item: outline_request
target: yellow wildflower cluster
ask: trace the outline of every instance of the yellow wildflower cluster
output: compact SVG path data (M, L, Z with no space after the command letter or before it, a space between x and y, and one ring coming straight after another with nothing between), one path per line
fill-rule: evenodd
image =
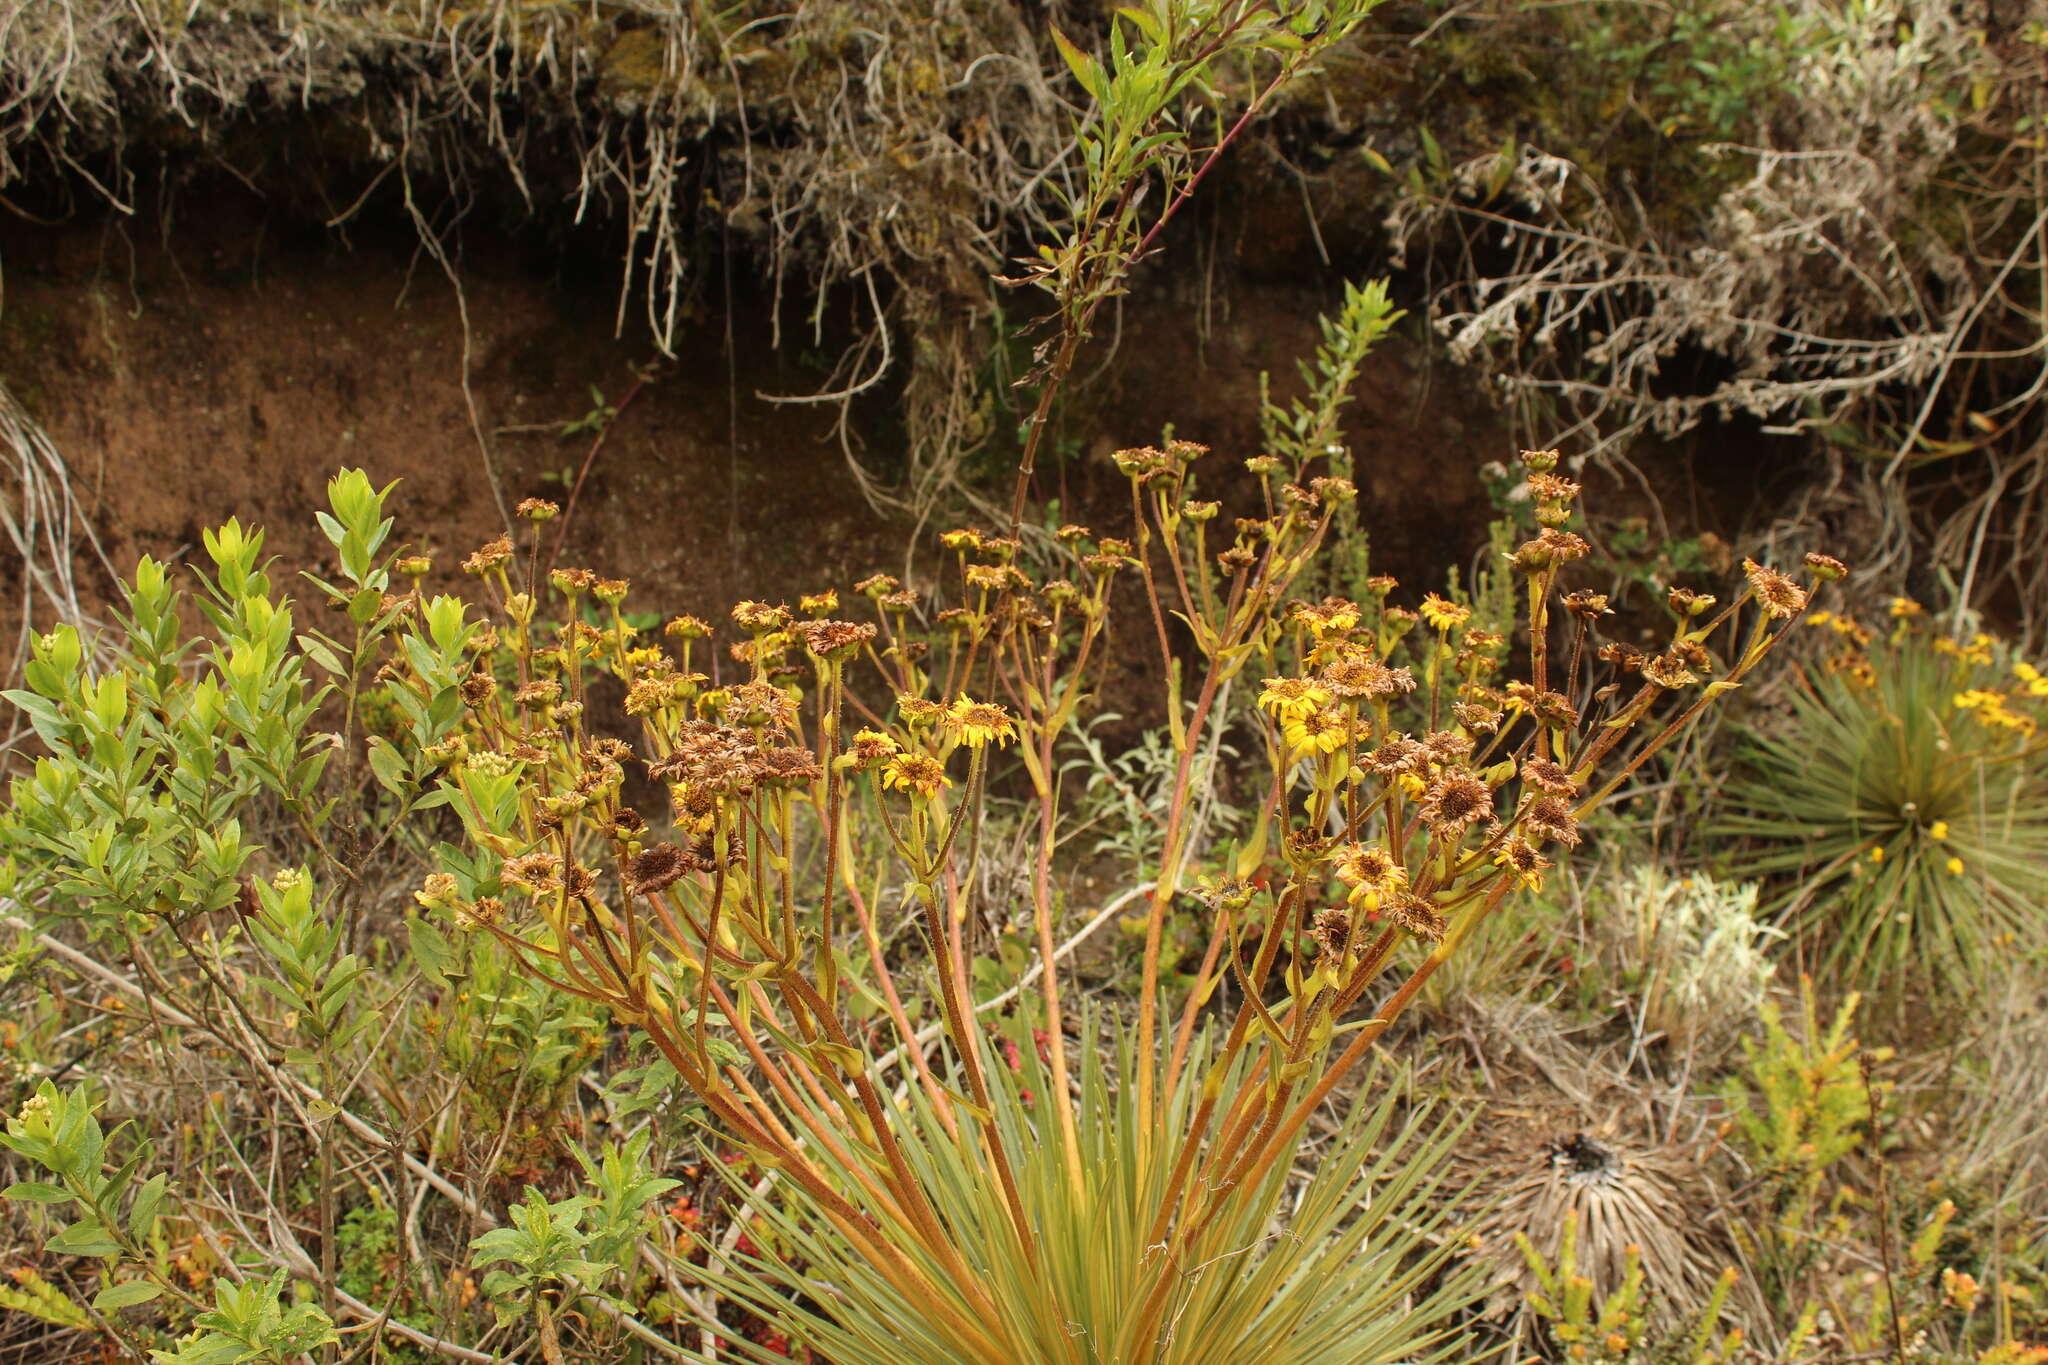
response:
M2004 693L1977 688L1957 692L1951 699L1956 710L1973 712L1980 723L1990 729L2007 729L2030 739L2037 731L2037 722L2033 716L2014 710L2009 704L2010 698Z
M1988 634L1977 633L1968 642L1959 642L1945 637L1934 639L1932 647L1938 652L1958 659L1968 665L1979 667L1988 666L1992 661L1992 647L1994 642Z

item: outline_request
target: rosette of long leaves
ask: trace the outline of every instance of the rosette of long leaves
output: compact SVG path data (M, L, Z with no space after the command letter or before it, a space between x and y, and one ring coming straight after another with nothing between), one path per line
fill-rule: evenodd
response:
M1963 989L1978 981L1990 956L2039 942L2048 887L2048 764L2035 729L2043 700L2030 684L2028 665L1998 662L1992 642L1981 637L1961 646L1905 630L1876 644L1851 624L1848 639L1868 645L1800 678L1781 717L1749 734L1742 749L1743 769L1727 789L1719 833L1745 841L1736 861L1742 875L1775 877L1778 891L1769 904L1847 980L1872 985L1931 973Z
M1077 1022L1091 1045L1077 1049L1073 1113L1082 1162L1069 1162L1050 1114L1050 1068L1027 1046L990 1075L991 1118L1002 1142L1018 1155L1018 1191L1039 1236L1030 1253L1009 1232L1009 1209L980 1166L948 1130L946 1118L914 1089L896 1132L968 1262L976 1283L944 1311L906 1296L833 1229L828 1213L792 1190L756 1201L763 1252L721 1264L714 1251L708 1278L719 1294L771 1320L790 1341L840 1365L929 1365L937 1361L1026 1361L1057 1365L1139 1360L1158 1365L1365 1365L1462 1359L1470 1344L1445 1326L1476 1291L1475 1265L1451 1266L1453 1201L1436 1197L1448 1154L1464 1127L1424 1108L1400 1118L1395 1087L1343 1115L1303 1182L1290 1177L1303 1162L1279 1162L1222 1206L1185 1249L1161 1329L1135 1338L1167 1248L1145 1246L1159 1203L1171 1197L1169 1164L1148 1151L1134 1087L1115 1082L1105 1057L1125 1076L1137 1068L1131 1037L1092 1017ZM1208 1035L1199 1035L1167 1105L1166 1129L1177 1132L1190 1121L1217 1050ZM785 1360L768 1348L737 1340L729 1347L745 1360ZM946 1284L946 1267L926 1266L933 1284Z

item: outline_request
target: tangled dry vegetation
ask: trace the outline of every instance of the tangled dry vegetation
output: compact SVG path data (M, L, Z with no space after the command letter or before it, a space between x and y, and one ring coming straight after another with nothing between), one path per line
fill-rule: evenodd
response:
M285 5L216 1L8 0L0 8L0 191L29 179L75 185L125 211L153 192L161 154L261 163L261 147L305 125L345 170L321 190L331 228L343 228L375 195L400 198L426 248L457 283L453 235L480 197L515 195L532 214L610 225L625 264L617 304L620 326L644 326L664 351L674 343L720 233L743 238L762 255L779 299L855 299L858 336L823 393L775 395L779 401L825 402L900 384L911 437L903 469L867 480L877 501L924 511L960 495L959 462L988 435L972 404L989 280L1019 230L1043 225L1054 187L1074 191L1073 108L1049 73L1065 70L1045 46L1046 18L1011 0L811 0L720 5L684 0L567 5L511 0L321 0ZM807 321L824 326L822 302Z
M1895 0L1846 6L1818 0L1787 5L1587 6L1560 20L1485 4L1455 6L1442 20L1443 65L1518 92L1517 117L1484 123L1496 143L1420 157L1390 224L1397 239L1435 257L1434 325L1454 357L1487 370L1532 437L1587 443L1591 455L1624 461L1644 436L1670 437L1711 419L1748 418L1768 433L1805 436L1837 469L1782 529L1790 544L1829 514L1860 519L1877 551L1858 570L1876 584L1949 566L1964 601L1995 598L2038 631L2048 565L2036 554L2048 486L2048 351L2040 309L2048 267L2048 30L2039 7Z

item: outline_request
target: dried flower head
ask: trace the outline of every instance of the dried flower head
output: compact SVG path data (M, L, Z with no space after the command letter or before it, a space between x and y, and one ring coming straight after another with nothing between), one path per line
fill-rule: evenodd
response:
M507 562L513 554L513 545L508 537L500 536L481 546L463 561L463 568L466 573L479 576Z
M1577 534L1546 527L1538 537L1525 543L1509 556L1516 567L1526 571L1542 571L1583 558L1590 552L1590 545Z
M559 681L552 679L536 679L520 687L513 698L520 707L533 708L546 708L557 704L562 700L563 690Z
M550 895L562 889L562 859L554 854L541 849L504 861L500 875L501 880L534 896Z
M455 913L455 925L460 931L471 932L490 927L503 920L507 908L502 900L494 897L480 897L471 905L457 905Z
M1566 802L1560 798L1546 793L1529 802L1522 814L1523 827L1543 840L1556 842L1575 848L1582 841L1578 823Z
M1373 773L1382 777L1394 777L1404 775L1420 775L1424 770L1430 754L1425 746L1406 734L1394 734L1363 758L1363 763Z
M517 516L523 519L537 524L552 520L560 513L559 505L549 500L529 497L520 501L514 509Z
M1379 908L1380 915L1394 925L1418 938L1431 942L1440 942L1444 937L1446 922L1431 901L1415 894L1404 891L1388 897Z
M692 615L679 615L665 624L663 632L672 638L689 641L707 638L711 632L710 626L700 618Z
M698 870L698 862L693 856L671 842L662 842L648 848L629 859L623 869L622 882L627 893L634 896L658 894L693 870Z
M1512 681L1507 686L1507 694L1511 701L1524 707L1538 724L1551 729L1569 729L1576 726L1580 719L1577 711L1563 695L1552 690L1538 689L1520 681Z
M751 681L732 688L726 716L736 724L767 727L786 731L795 723L797 711L795 702L783 688L766 681Z
M1581 619L1589 622L1610 613L1610 602L1607 595L1582 590L1572 592L1565 597L1564 604L1568 612Z
M1426 824L1442 836L1459 837L1476 821L1493 815L1492 794L1486 783L1470 772L1452 769L1439 775L1426 789L1419 813Z
M1498 729L1501 718L1500 710L1474 702L1459 702L1452 705L1452 717L1463 727L1474 734L1490 734Z
M784 629L790 622L790 614L786 606L773 605L751 600L745 600L736 604L731 611L731 618L736 625L752 634L759 635Z
M1144 482L1168 471L1170 467L1165 454L1153 447L1139 447L1119 450L1112 453L1111 459L1125 476L1139 482Z
M1334 958L1343 956L1348 947L1352 928L1352 916L1343 908L1327 907L1318 911L1311 922L1310 935L1324 954Z
M481 708L494 698L498 689L497 680L489 672L475 671L465 677L457 688L463 704L472 709Z
M1672 613L1685 618L1696 618L1712 608L1718 600L1713 595L1700 593L1688 588L1674 587L1667 594L1667 603Z
M1804 566L1820 581L1836 581L1846 576L1849 567L1841 560L1832 556L1815 552L1808 552L1803 558Z
M1805 608L1808 598L1808 592L1786 576L1764 567L1751 560L1744 559L1743 569L1761 606L1773 618L1789 618Z
M679 729L676 747L667 758L648 764L648 775L657 780L675 782L711 802L752 791L756 775L755 758L759 747L747 731L703 721L687 721Z
M1323 690L1334 696L1351 698L1386 694L1391 671L1377 661L1360 654L1337 658L1321 670L1319 678Z
M1461 732L1449 730L1439 730L1427 734L1422 741L1431 762L1442 764L1452 764L1464 760L1472 753L1475 744L1470 736Z
M1577 798L1580 790L1567 771L1559 764L1549 759L1534 756L1524 761L1521 767L1521 775L1525 782L1546 793L1569 798Z
M762 751L756 759L757 774L764 785L775 787L799 786L820 779L824 774L814 752L808 748L799 746L779 746Z
M878 599L898 591L901 585L899 580L893 576L885 573L876 573L858 581L854 586L855 591L873 599Z
M876 637L875 627L869 624L830 620L799 622L792 631L810 653L827 660L841 662L851 659L861 648Z
M1686 667L1684 657L1674 652L1643 659L1640 665L1643 677L1657 686L1669 690L1675 690L1698 682L1698 676Z

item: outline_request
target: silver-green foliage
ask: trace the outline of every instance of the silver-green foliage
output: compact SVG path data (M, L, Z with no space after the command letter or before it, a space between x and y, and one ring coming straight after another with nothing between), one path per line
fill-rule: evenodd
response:
M1365 1365L1459 1359L1469 1346L1449 1325L1474 1288L1472 1278L1448 1264L1450 1204L1438 1196L1445 1160L1462 1129L1425 1108L1402 1119L1392 1095L1344 1114L1323 1142L1245 1189L1187 1243L1167 1314L1168 1332L1145 1357L1167 1365ZM973 1323L1008 1359L1052 1365L1098 1365L1133 1358L1135 1343L1124 1339L1154 1278L1148 1262L1164 1249L1147 1243L1170 1174L1128 1085L1116 1081L1136 1066L1129 1044L1094 1019L1081 1032L1100 1045L1079 1050L1076 1112L1083 1160L1078 1173L1063 1160L1044 1099L1052 1077L1027 1043L991 1073L991 1120L1022 1161L1016 1178L1038 1237L1036 1266L1019 1254L1000 1195L915 1090L901 1119L905 1149L961 1248L983 1248L975 1268L1001 1316ZM988 1359L988 1341L969 1341L948 1330L948 1315L910 1301L840 1240L797 1192L786 1190L755 1210L768 1229L761 1252L715 1278L718 1287L836 1365L926 1365ZM1211 1074L1209 1040L1198 1039L1161 1131L1182 1132L1206 1085L1230 1083ZM778 1358L734 1342L747 1360Z

